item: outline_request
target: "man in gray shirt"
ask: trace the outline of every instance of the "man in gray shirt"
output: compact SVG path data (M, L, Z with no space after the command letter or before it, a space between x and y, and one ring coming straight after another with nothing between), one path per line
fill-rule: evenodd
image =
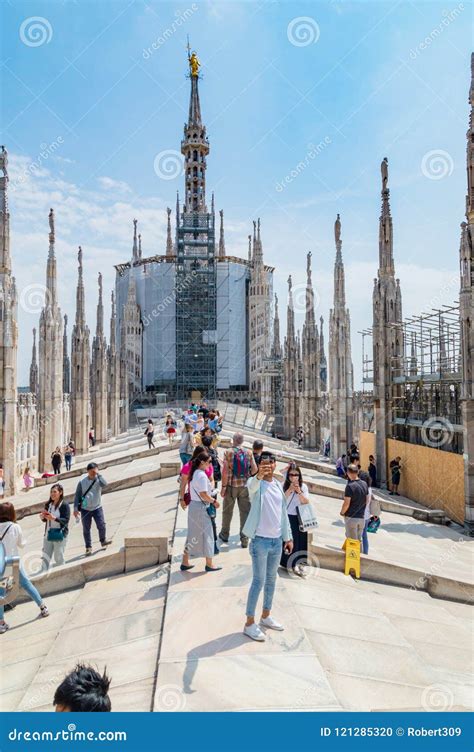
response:
M106 535L106 526L101 499L101 489L107 485L107 481L99 473L98 465L92 462L87 465L87 475L79 481L76 490L74 502L74 515L77 519L80 514L82 524L84 540L86 549L85 555L89 557L92 553L91 532L92 519L94 519L97 528L102 549L104 549L111 544L111 540L107 540Z

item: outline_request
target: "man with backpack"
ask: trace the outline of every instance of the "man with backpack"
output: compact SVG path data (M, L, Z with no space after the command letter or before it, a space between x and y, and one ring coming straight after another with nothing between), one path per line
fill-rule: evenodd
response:
M243 448L244 435L239 432L233 435L233 447L225 453L223 466L221 495L223 499L223 512L222 527L219 537L221 541L228 542L234 507L236 500L239 508L240 520L240 535L242 548L248 548L248 539L242 531L250 509L249 493L246 485L248 478L257 473L257 467L251 450Z

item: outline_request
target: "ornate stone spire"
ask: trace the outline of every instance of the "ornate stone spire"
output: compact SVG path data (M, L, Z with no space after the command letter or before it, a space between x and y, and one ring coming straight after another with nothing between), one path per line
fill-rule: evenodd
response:
M291 273L287 281L288 285L288 296L287 319L287 334L286 336L289 342L295 342L295 328L294 309L292 289L292 279Z
M222 208L219 212L220 218L220 225L219 248L219 253L218 251L219 258L224 258L226 254L225 255L225 250L224 227L223 212Z
M36 328L33 328L32 360L31 361L29 377L29 389L32 394L37 395L38 391L38 367L37 358L36 335Z
M49 215L49 225L50 229L49 236L49 246L47 266L46 289L46 305L54 306L57 302L57 276L55 250L55 231L54 212L51 207Z
M117 323L116 316L115 295L113 290L111 296L110 337L108 351L108 364L109 380L107 404L108 406L108 425L111 435L114 436L120 433L120 358L117 350L116 329Z
M63 318L64 322L63 339L63 392L66 394L70 393L70 360L68 352L68 338L67 334L68 316L65 314Z
M274 315L273 340L272 351L271 355L275 358L281 358L282 353L281 349L280 334L279 309L278 308L278 297L276 293L274 297L275 302Z
M176 218L176 228L178 229L180 225L179 214L180 216L180 207L179 196L179 192L177 192L176 201L176 206L175 210Z
M78 248L78 280L76 294L76 316L75 321L77 326L85 326L85 299L83 277L83 253L80 245Z
M132 258L132 262L137 262L139 258L138 250L137 233L137 219L133 219L133 224L134 228L133 235Z
M306 298L305 326L315 327L314 298L314 293L312 283L311 260L312 254L310 250L307 254L307 273Z
M138 234L138 257L141 261L142 257L142 238L141 234Z
M381 164L382 188L381 194L382 200L382 206L379 227L379 276L394 276L395 271L394 267L393 252L393 230L389 199L390 193L388 186L388 160L386 156Z
M167 257L173 256L173 245L171 229L171 208L168 207L166 211L167 211L167 232L166 253Z
M252 237L249 233L248 238L248 263L251 264L252 260Z
M206 158L209 152L209 143L206 133L206 127L202 124L198 85L200 64L195 52L191 52L188 44L189 77L191 81L191 85L188 121L184 127L184 135L181 145L181 152L185 159L185 202L184 211L188 213L192 212L207 213L205 192L206 172Z
M467 134L467 184L466 207L466 216L467 220L470 225L474 225L474 52L471 55L471 81L469 93L469 101L470 107L469 124Z
M103 286L102 275L99 271L98 278L98 297L97 314L96 337L101 338L104 336L104 320L103 297Z
M345 289L345 277L344 266L342 256L341 225L340 216L338 213L335 224L335 232L336 254L334 269L334 308L339 307L344 310L346 306Z
M110 329L110 339L109 341L111 350L116 351L116 315L115 294L112 289L111 296L111 306Z
M0 157L0 168L2 171L2 175L0 178L0 212L1 216L0 241L0 274L11 273L11 265L9 235L9 220L8 195L7 189L8 185L8 155L4 146L1 146Z

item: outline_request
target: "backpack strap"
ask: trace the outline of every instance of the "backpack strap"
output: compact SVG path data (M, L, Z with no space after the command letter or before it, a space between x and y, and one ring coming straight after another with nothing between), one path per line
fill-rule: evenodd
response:
M13 523L10 523L2 535L0 539L0 542L3 541L4 537L11 527Z

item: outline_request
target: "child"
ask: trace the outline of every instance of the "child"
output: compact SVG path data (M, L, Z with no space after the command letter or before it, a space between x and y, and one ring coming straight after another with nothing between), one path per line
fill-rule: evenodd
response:
M23 480L25 488L25 491L27 491L33 486L34 480L33 476L30 474L30 470L29 467L26 467L23 476Z

